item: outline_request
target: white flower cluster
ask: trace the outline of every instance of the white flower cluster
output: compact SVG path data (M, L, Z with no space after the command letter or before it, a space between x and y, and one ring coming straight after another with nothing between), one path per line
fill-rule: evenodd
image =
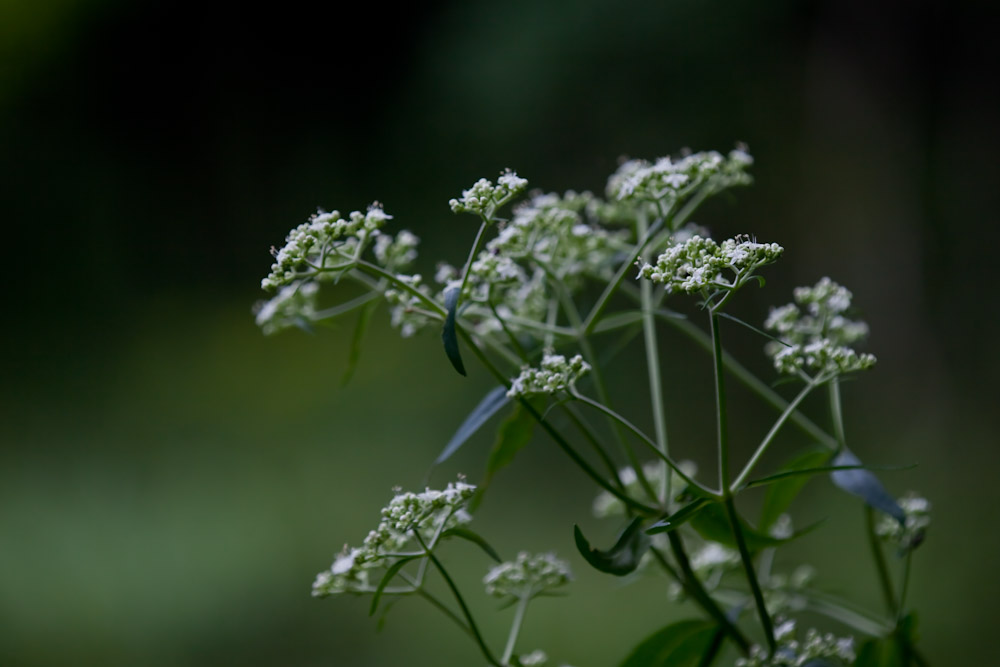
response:
M501 174L495 185L487 179L480 179L471 188L464 190L460 199L451 199L448 204L454 213L471 213L490 220L497 209L525 190L528 184L526 179L518 177L516 173L508 169Z
M637 200L658 202L662 210L668 210L684 197L706 186L714 193L732 186L749 184L752 179L746 171L753 162L752 158L745 150L737 149L730 152L726 157L715 151L693 153L677 160L664 156L651 163L640 160L626 161L608 181L608 196L618 200Z
M263 289L277 289L302 277L298 272L304 265L315 271L319 270L333 273L350 268L370 240L391 216L387 215L377 202L371 205L365 214L355 210L344 219L338 211L317 213L308 221L290 231L282 248L274 251L275 260L270 273L262 282Z
M539 368L524 366L519 376L513 379L507 393L507 397L523 396L540 393L555 393L571 387L580 376L589 371L591 367L579 354L567 360L565 356L556 354L544 354Z
M357 593L371 592L368 571L375 568L390 567L397 559L397 553L418 536L430 547L435 537L443 531L469 522L471 518L464 508L475 490L473 486L460 481L449 484L443 491L428 489L421 493L399 493L381 511L382 519L377 528L368 534L360 548L346 546L329 569L318 574L312 588L312 595L318 597L347 592Z
M808 565L800 565L789 574L779 572L771 573L762 583L765 602L767 608L773 616L802 611L806 608L808 602L803 593L805 588L816 576L815 569Z
M664 470L668 470L671 475L671 488L675 496L686 487L687 483L676 472L665 467L662 462L653 460L643 464L642 468L644 476L654 489L659 489L663 486ZM593 512L596 518L606 518L625 515L625 507L623 502L609 492L603 491L595 499L593 503ZM640 483L635 470L631 467L623 467L618 472L618 476L628 497L641 501L646 495ZM690 461L681 461L678 465L685 474L693 478L697 472L697 467L695 463ZM672 512L681 508L672 498L668 510Z
M385 291L384 295L387 303L390 307L391 326L399 329L403 337L410 337L433 321L422 307L422 302L418 297L403 289L391 288ZM430 289L423 283L421 274L408 275L398 274L397 279L401 282L407 284L426 296L430 297Z
M850 320L844 314L851 307L852 293L825 276L812 287L799 287L794 290L795 303L772 309L764 325L766 329L774 331L784 342L769 342L765 349L772 358L775 367L779 372L792 374L803 370L821 373L838 374L867 369L875 364L876 358L870 353L858 353L849 346L864 338L868 332L868 325L862 321Z
M373 249L377 262L388 271L395 272L408 268L415 260L417 256L416 247L419 243L419 238L407 230L402 230L395 237L391 235L382 233L377 236Z
M573 578L568 564L551 553L537 554L533 555L522 551L515 561L505 562L493 567L482 580L489 595L500 598L509 597L521 599L563 586Z
M738 658L735 663L736 667L801 667L813 663L833 666L840 665L852 665L855 659L854 642L852 637L839 638L830 633L822 634L813 628L808 630L804 641L795 640L795 622L790 620L779 624L775 629L775 637L779 644L774 654L769 659L767 650L759 646L752 647L749 658Z
M705 540L696 549L692 550L689 560L691 568L706 589L710 591L717 588L725 574L737 568L740 563L740 555L737 551L715 541ZM672 581L668 588L668 595L673 601L678 601L684 598L684 591L680 584Z
M655 265L644 264L640 267L639 276L664 285L668 293L673 292L699 293L714 290L734 290L743 285L758 268L774 262L783 252L783 248L775 243L760 243L743 236L725 240L720 245L710 238L694 235L685 241L672 246L659 256ZM733 277L728 280L724 274L732 271Z
M258 302L254 308L256 322L266 336L293 326L299 326L311 322L316 312L316 297L319 287L317 283L310 281L296 281L280 288L277 294L269 300Z
M888 515L882 515L876 526L876 533L884 539L894 544L903 552L914 549L922 543L925 537L926 530L931 521L931 503L925 498L911 493L897 500L905 515L905 519L903 523Z

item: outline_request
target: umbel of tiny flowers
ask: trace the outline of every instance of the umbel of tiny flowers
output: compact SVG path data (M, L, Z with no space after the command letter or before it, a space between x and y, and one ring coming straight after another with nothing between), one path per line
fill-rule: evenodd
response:
M312 595L318 597L341 593L370 593L376 591L369 579L369 570L390 567L401 557L414 555L400 552L415 540L431 550L443 531L468 523L472 518L465 509L475 490L475 486L459 481L451 483L443 490L428 489L420 493L398 492L381 511L382 519L376 528L370 531L361 547L346 546L333 562L331 568L318 574L312 588Z
M783 248L775 243L759 243L745 235L727 239L719 244L710 238L694 235L685 241L671 246L657 258L655 264L640 263L639 276L663 285L668 293L679 292L708 295L716 291L729 292L737 290L754 276L757 269L773 262L782 254Z
M508 169L502 172L495 185L487 179L480 179L470 188L463 191L461 198L451 199L449 205L454 213L469 213L479 216L487 221L492 220L495 211L523 192L527 188L528 182L525 178L518 177L516 173Z
M795 622L790 620L779 624L775 629L775 637L779 643L777 648L771 656L760 646L753 646L749 657L736 659L736 667L804 667L811 664L838 667L852 664L855 660L854 643L851 637L839 638L830 633L822 634L814 629L807 630L805 639L801 641L795 639Z
M527 366L522 368L520 375L511 381L511 385L507 393L507 397L525 396L541 393L553 394L571 388L579 377L591 369L590 365L578 354L568 360L563 355L548 353L543 356L539 369Z
M533 554L521 551L515 561L505 562L491 568L483 580L486 591L489 595L500 598L514 598L521 599L533 597L560 587L571 581L572 575L568 564L551 553Z
M775 332L781 340L768 343L764 350L772 357L775 368L781 373L794 374L804 371L813 373L834 375L867 369L875 364L876 359L873 354L857 352L849 346L861 340L868 334L868 325L862 321L848 319L845 315L851 305L852 293L825 276L812 287L799 287L794 290L795 303L772 309L764 324L765 328Z
M912 492L896 500L905 513L905 520L901 523L894 517L882 513L875 528L877 535L886 541L895 545L900 553L904 554L916 548L922 544L925 538L927 528L931 521L931 503L925 498Z

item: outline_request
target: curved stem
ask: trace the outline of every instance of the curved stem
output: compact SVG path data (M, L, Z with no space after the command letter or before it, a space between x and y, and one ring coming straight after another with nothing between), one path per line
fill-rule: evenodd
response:
M713 348L713 362L715 381L717 424L717 447L719 486L724 496L729 496L731 492L728 469L729 465L728 428L726 398L724 382L724 369L722 361L723 356L721 342L719 317L715 310L710 310L710 323ZM738 526L734 529L738 531Z
M509 635L501 661L504 665L508 665L513 653L523 620L526 613L527 606L531 599L530 593L520 598L517 606Z
M415 592L441 611L465 632L469 636L475 638L469 626L456 615L434 596L422 588L417 588Z
M878 576L880 586L887 611L890 617L897 618L899 614L899 608L896 603L896 597L883 550L875 530L875 521L874 510L866 504L865 508L866 520L866 533Z
M773 655L776 648L776 644L772 619L768 613L761 589L756 575L751 557L744 538L739 519L732 496L727 493L724 503L733 533L735 537L743 566L755 603L769 649L769 654Z

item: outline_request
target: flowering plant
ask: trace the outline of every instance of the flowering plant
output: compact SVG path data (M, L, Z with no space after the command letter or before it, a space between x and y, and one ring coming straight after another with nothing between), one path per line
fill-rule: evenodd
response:
M694 618L669 624L623 654L622 667L669 665L828 665L892 666L927 664L916 645L915 620L905 604L912 553L923 541L930 515L930 503L914 494L894 500L873 472L848 449L841 405L841 378L872 368L875 356L855 349L869 330L854 314L851 291L827 278L794 291L794 302L771 310L759 328L734 317L726 309L748 285L764 286L763 272L784 255L784 247L743 234L717 241L690 219L703 201L719 192L750 183L751 156L740 147L726 155L712 151L622 164L608 181L605 199L589 193L527 193L528 182L508 169L494 183L482 178L449 203L453 212L478 217L479 228L462 268L441 262L431 282L409 271L416 257L417 237L404 229L391 235L383 229L391 217L376 202L363 213L320 213L290 232L262 286L274 294L256 307L257 322L266 333L311 325L358 309L362 326L382 300L388 305L392 325L407 337L432 327L441 333L445 355L458 373L466 375L463 352L476 358L498 383L462 423L435 463L447 459L499 411L509 411L487 467L486 481L524 445L537 425L597 487L594 515L619 522L620 537L608 548L595 547L575 526L574 545L590 567L613 576L666 574L668 599L698 608ZM417 596L425 599L471 637L486 664L503 667L549 664L545 652L516 650L529 602L567 585L573 579L567 563L553 554L522 554L504 562L487 540L470 528L474 506L485 491L461 479L442 490L397 493L360 546L346 548L316 577L312 595L369 594L373 614L388 597ZM778 572L773 554L813 528L795 530L788 511L807 481L823 476L863 503L873 559L886 609L869 612L817 590L809 566ZM662 387L670 372L659 355L658 329L677 329L713 359L717 470L708 475L672 455ZM483 634L437 549L455 538L473 543L498 564L484 574L485 592L516 606L510 632L500 653ZM603 372L614 352L640 333L644 342L652 434L618 413ZM731 457L727 383L739 381L775 411L774 421L745 462ZM777 372L799 388L789 399L723 350L722 321L739 323L766 340L764 347ZM763 470L762 460L784 428L796 428L807 437L808 447L777 468ZM359 283L364 293L331 308L319 308L318 292L341 281ZM806 397L819 390L828 394L829 433L800 410ZM668 300L695 298L706 328L664 305ZM750 520L736 499L757 487L764 491L758 518ZM424 586L432 572L443 579L453 600L442 600ZM825 616L832 629L796 626ZM898 580L889 564L892 555L902 561ZM587 422L587 413L599 415L606 428ZM509 219L499 215L512 203Z

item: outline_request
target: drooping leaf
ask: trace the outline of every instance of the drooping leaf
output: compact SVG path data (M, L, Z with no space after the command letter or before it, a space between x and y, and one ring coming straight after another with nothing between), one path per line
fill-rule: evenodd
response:
M379 583L373 596L369 611L370 616L374 615L378 607L379 602L386 587L389 583L407 563L419 557L418 555L401 558L388 568Z
M519 401L510 415L499 427L496 439L489 455L486 472L470 504L471 511L477 508L494 476L497 472L511 463L518 452L529 443L537 423L529 411L524 408ZM545 399L539 395L526 400L537 410L540 408Z
M353 375L360 359L361 347L370 320L379 303L376 299L369 301L361 308L352 338L349 351L348 365L341 380L342 386L346 386Z
M709 499L701 497L689 503L673 514L653 524L646 529L646 534L651 535L659 533L668 532L676 529L691 519L707 505L711 502Z
M685 620L670 624L649 636L634 648L627 658L621 663L620 667L698 667L704 663L703 658L709 651L719 631L717 626L712 621L698 620Z
M467 375L460 353L456 330L456 311L460 294L460 288L454 287L445 293L445 304L447 313L442 332L442 339L446 355L457 372L463 376Z
M591 547L589 543L578 526L574 525L574 534L576 546L581 554L588 563L597 570L617 576L623 576L632 572L637 568L642 556L650 545L650 538L641 530L642 518L637 516L622 532L614 545L608 550L599 550Z
M758 527L764 531L768 530L774 523L788 508L811 477L806 474L793 474L785 477L771 476L778 479L768 487L763 502ZM779 475L791 472L797 472L825 464L830 458L829 452L823 451L813 451L797 457L782 467ZM757 481L763 483L766 479Z
M906 520L904 511L872 472L861 468L850 470L838 470L831 473L831 478L835 485L847 492L859 497L872 508L892 516L902 523ZM845 448L831 463L835 466L858 466L862 465L861 461L852 453Z
M504 387L500 386L490 391L469 414L456 431L434 462L436 466L449 458L487 421L509 401Z
M478 546L491 558L498 563L502 562L501 558L493 548L483 537L468 529L460 527L456 527L444 531L441 536L442 539L454 536L469 541Z

